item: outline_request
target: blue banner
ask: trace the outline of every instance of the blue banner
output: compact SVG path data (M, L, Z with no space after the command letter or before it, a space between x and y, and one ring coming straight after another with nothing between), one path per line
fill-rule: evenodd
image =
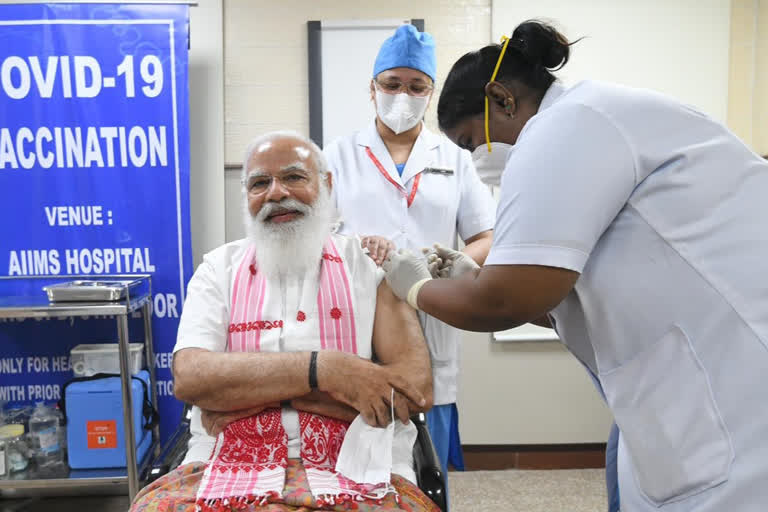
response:
M0 6L0 196L3 218L0 228L0 275L7 277L136 274L152 274L154 349L162 433L163 440L177 427L181 406L173 397L170 364L186 284L192 272L189 214L188 9L187 5L37 4ZM0 400L14 405L59 400L61 385L72 377L68 352L76 344L114 342L117 338L114 319L84 319L5 321L0 324ZM130 325L132 341L142 341L142 321L134 317ZM15 280L3 280L1 293L10 294Z

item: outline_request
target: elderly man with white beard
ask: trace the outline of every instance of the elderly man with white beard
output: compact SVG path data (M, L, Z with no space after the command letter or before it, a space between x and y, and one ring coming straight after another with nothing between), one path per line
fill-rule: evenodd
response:
M224 245L207 254L191 279L180 323L172 367L176 398L193 405L189 450L181 466L142 490L135 500L131 511L316 510L435 510L434 505L416 486L411 453L416 434L408 415L431 407L432 383L429 355L415 311L395 297L379 270L357 240L333 233L335 214L331 195L332 179L320 148L294 132L275 132L258 138L247 148L243 168L246 238ZM367 469L392 456L384 478L369 480ZM341 463L352 452L344 467L360 466L366 478L355 482Z

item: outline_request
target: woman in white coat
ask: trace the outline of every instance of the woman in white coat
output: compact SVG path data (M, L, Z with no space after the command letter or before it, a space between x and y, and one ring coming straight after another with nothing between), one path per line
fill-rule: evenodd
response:
M501 45L491 45L458 59L445 82L438 107L440 128L457 144L476 153L480 162L503 173L493 246L482 268L451 249L440 250L441 264L452 279L432 279L422 255L391 253L384 266L394 292L424 312L465 330L488 331L507 329L546 315L562 340L599 382L619 428L618 471L622 510L685 512L760 511L768 505L768 388L765 384L768 363L768 165L720 123L687 106L653 92L588 81L564 88L549 71L567 63L570 43L550 25L526 21Z
M445 138L426 129L422 120L432 95L436 71L434 40L428 33L419 32L411 25L403 25L383 44L375 61L370 89L377 116L359 132L335 141L324 149L333 178L335 198L342 220L341 233L360 235L375 261L381 264L390 246L418 250L437 242L456 249L458 235L465 243L464 253L478 263L483 263L490 247L496 207L488 188L480 182L474 170L470 155ZM455 467L463 470L456 404L460 331L422 313L421 322L430 350L434 380L434 408L428 412L428 425L442 463L446 469L449 457Z

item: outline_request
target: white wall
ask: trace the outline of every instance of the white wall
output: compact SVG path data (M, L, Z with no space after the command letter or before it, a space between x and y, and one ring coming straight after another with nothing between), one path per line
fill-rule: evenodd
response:
M190 208L193 257L195 267L202 259L202 255L225 242L224 137L223 0L198 0L198 5L190 8L190 27L191 47L189 53L190 122Z
M768 0L732 0L728 124L730 128L760 155L768 155L768 78Z
M244 209L244 202L243 187L241 183L241 169L228 169L225 173L225 181L226 213L225 223L226 225L226 241L233 241L244 237L243 215Z
M465 333L463 337L461 382L459 400L461 437L463 444L561 444L606 442L612 419L608 410L599 397L591 381L582 367L559 342L505 343L491 342L489 334Z

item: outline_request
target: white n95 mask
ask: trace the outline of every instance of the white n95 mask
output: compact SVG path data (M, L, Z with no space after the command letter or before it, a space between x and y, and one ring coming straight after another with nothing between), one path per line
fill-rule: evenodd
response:
M498 142L491 142L492 151L489 153L487 144L482 144L475 149L472 153L472 159L478 175L482 182L488 185L499 186L502 175L506 166L507 159L515 146L509 144Z
M364 422L362 416L358 415L348 428L337 459L335 470L339 473L355 482L377 485L382 484L389 484L393 471L404 476L412 466L412 450L418 434L416 427L413 423L403 424L399 419L393 421L385 428L373 427ZM404 463L408 467L401 467Z
M377 113L382 122L398 135L414 127L422 120L428 104L430 96L411 96L405 93L391 94L383 93L377 89L375 93L376 101Z
M390 422L386 428L373 427L365 423L361 415L358 415L348 428L337 459L335 470L339 473L357 483L378 484L387 483L391 480L392 460L392 450L394 434L394 422Z
M380 491L384 494L390 491L389 485L393 468L393 450L407 448L408 454L398 453L396 459L400 461L408 459L417 436L417 430L412 421L405 425L394 418L394 389L391 400L391 422L384 428L370 426L364 422L362 415L358 415L350 425L345 435L336 463L335 470L347 478L355 482L375 485L386 484L386 488Z

